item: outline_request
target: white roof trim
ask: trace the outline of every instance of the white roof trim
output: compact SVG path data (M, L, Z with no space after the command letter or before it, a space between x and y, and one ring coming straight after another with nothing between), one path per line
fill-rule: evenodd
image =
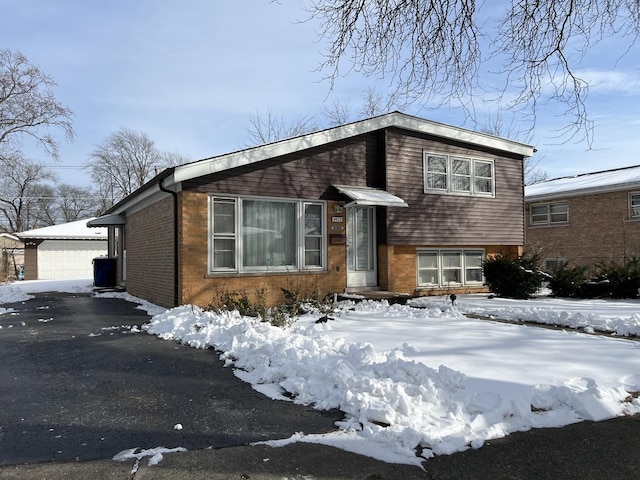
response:
M127 222L123 214L111 214L109 215L101 216L87 222L87 227L93 228L96 227L114 226L119 225L123 225Z
M348 203L347 206L353 205L372 206L403 207L408 207L408 204L401 198L378 188L355 186L333 185L338 191L352 199L353 201Z
M490 135L443 124L397 112L391 113L293 138L211 158L176 167L172 181L179 182L226 170L322 145L381 129L395 127L455 140L463 142L518 154L527 157L533 156L535 149L531 146Z
M563 177L525 187L525 201L530 202L567 197L604 193L628 190L640 190L640 165L577 175L570 177Z
M4 237L8 238L12 240L21 242L21 241L17 236L7 233L0 233L0 237Z
M94 219L92 218L71 222L39 228L18 233L18 237L22 239L62 239L85 240L106 240L108 236L107 228L90 229L86 223Z

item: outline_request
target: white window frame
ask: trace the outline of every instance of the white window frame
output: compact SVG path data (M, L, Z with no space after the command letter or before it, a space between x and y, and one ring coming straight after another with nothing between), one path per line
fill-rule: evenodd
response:
M474 254L480 254L483 262L486 257L486 253L484 249L477 248L461 249L432 249L422 248L417 250L416 268L417 282L418 288L438 288L451 287L480 286L484 284L484 277L483 274L480 281L467 280L467 272L477 268L467 266L467 255ZM420 273L423 269L433 271L433 268L420 268L419 256L428 254L436 256L437 268L436 266L438 283L421 283L420 278ZM458 254L460 261L460 266L457 268L451 268L444 265L444 257L453 253ZM460 282L448 282L444 280L444 273L448 270L460 270Z
M629 193L629 220L640 220L640 192ZM634 202L635 199L635 204Z
M326 271L327 259L327 235L326 202L310 200L271 197L236 196L222 195L209 195L208 238L208 270L210 274L233 273L279 272L298 271ZM271 202L279 202L295 204L296 240L295 265L274 265L243 267L243 200ZM214 231L214 214L216 201L234 204L234 235L226 233L219 234ZM234 241L235 253L233 268L225 267L214 268L213 244L215 239L226 239ZM305 228L305 219L306 207L310 205L318 205L321 209L321 234L307 235ZM307 237L320 238L320 265L305 265L306 255L305 241Z
M558 202L539 203L531 204L529 208L529 225L532 227L551 226L560 225L567 225L569 222L569 206L568 201L556 201ZM552 212L552 206L562 206L566 207L565 218L558 220L554 220L554 216L563 215L562 213ZM534 216L534 209L545 209L546 213L536 213ZM534 217L539 217L539 220L535 220ZM542 219L543 215L545 219Z
M556 257L552 258L545 258L543 261L543 271L548 273L552 273L556 270L563 267L568 263L566 257Z
M459 155L450 155L439 153L423 151L423 181L424 193L431 193L486 197L495 198L495 161L491 159L476 158ZM445 171L429 169L430 165L429 159L441 161L440 162L444 161ZM486 164L491 166L491 177L481 176L478 167L481 164ZM484 191L479 188L479 182L490 180L490 191ZM467 172L459 173L459 169L454 171L454 164L466 164L468 165ZM468 188L459 188L460 182L455 180L459 180L464 178L468 180ZM437 182L429 181L437 178ZM437 187L431 186L435 184L441 185Z

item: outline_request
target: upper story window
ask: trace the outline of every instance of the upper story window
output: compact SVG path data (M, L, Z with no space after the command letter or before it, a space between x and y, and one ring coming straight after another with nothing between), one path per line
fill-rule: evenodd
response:
M569 212L568 202L559 202L530 205L530 226L545 226L562 224L566 224L569 220L568 216Z
M465 157L439 154L424 153L424 193L442 193L487 196L495 196L494 162L490 160L483 160Z
M629 194L629 218L633 220L640 220L640 193Z
M247 198L210 197L210 272L239 271L278 271L320 269L324 268L326 255L324 203L294 200Z

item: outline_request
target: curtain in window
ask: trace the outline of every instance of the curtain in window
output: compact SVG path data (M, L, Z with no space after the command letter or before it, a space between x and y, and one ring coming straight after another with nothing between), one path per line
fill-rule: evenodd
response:
M243 244L243 267L263 267L296 266L296 203L269 201L243 200L243 226L242 230Z

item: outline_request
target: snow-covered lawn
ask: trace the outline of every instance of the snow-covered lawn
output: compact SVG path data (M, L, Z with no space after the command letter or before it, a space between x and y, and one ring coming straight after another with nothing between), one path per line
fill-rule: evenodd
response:
M584 420L601 420L620 415L640 413L640 342L621 337L640 333L640 301L573 301L545 297L528 301L492 299L485 295L459 295L454 307L444 296L414 300L412 306L390 305L384 301L342 302L327 323L315 323L321 314L304 316L285 330L232 312L217 314L186 305L165 311L124 293L102 295L123 297L156 314L143 329L164 339L183 342L198 348L215 347L237 376L272 398L314 405L318 408L340 408L346 415L336 432L318 436L300 432L291 438L267 442L275 446L297 441L328 444L388 461L417 464L430 456L481 447L484 441L531 428L561 426ZM615 332L617 336L593 336L574 330L554 330L468 318L467 313L504 319L539 322ZM0 303L29 289L28 281L0 287Z

